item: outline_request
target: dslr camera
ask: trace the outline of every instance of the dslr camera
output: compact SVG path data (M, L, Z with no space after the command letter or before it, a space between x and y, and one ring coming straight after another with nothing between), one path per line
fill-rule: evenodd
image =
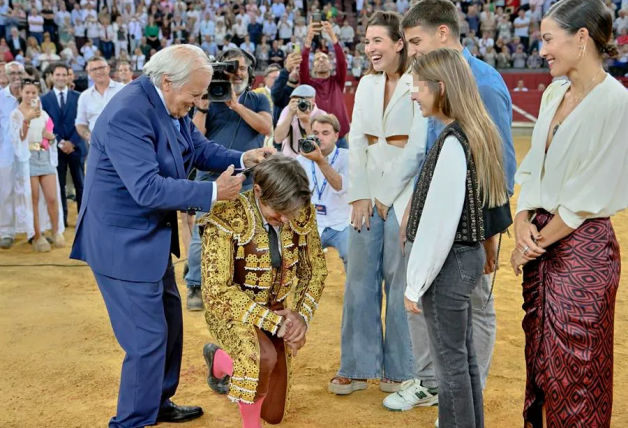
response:
M232 85L227 74L225 73L236 73L239 67L239 62L236 60L232 60L221 62L214 62L212 57L210 57L212 67L214 71L213 77L208 89L208 99L212 102L225 102L231 100L232 94Z
M311 109L311 105L309 101L305 99L300 99L298 102L297 107L300 111L304 113Z
M320 139L315 136L311 135L304 138L299 139L298 144L299 142L299 150L305 153L310 153L314 151L316 146L320 146Z

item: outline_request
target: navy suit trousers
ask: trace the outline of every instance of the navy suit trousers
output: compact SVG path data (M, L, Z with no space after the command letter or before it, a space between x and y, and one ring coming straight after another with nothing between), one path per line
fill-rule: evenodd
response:
M77 213L80 212L80 207L81 207L84 183L84 167L85 157L74 153L69 155L61 152L59 152L58 164L57 168L60 187L61 199L64 216L64 221L67 226L68 211L67 204L66 185L67 169L69 168L76 192Z
M109 421L109 428L135 428L154 425L160 408L167 406L171 397L175 394L179 381L183 341L183 329L181 300L177 287L172 263L170 261L165 275L159 282L129 282L108 277L94 272L95 277L104 299L115 335L120 345L126 353L122 367L117 409L117 414Z

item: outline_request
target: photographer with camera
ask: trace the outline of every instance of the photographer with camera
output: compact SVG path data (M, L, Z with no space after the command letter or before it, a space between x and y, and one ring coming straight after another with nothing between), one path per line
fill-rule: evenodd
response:
M193 120L196 126L207 138L233 150L246 151L263 147L265 136L272 133L272 121L270 104L266 95L256 93L250 90L254 77L255 58L250 54L237 48L224 51L219 63L214 63L215 74L209 89L209 99L201 101ZM187 310L203 310L200 288L201 284L200 262L201 244L197 226L194 226L188 256L188 271L184 278L188 287ZM220 174L198 170L195 181L215 181ZM250 178L243 182L242 190L248 190L253 186ZM205 213L197 212L197 219ZM227 96L231 91L231 97ZM227 70L223 72L217 70Z
M299 140L303 137L312 134L311 124L314 117L321 114L326 114L326 112L318 108L315 103L316 93L315 89L308 85L299 85L292 93L290 97L290 103L285 107L280 116L275 132L275 145L281 144L281 152L285 155L295 158L299 155Z
M312 189L312 202L316 208L318 229L321 240L322 248L332 247L337 250L346 270L347 264L349 229L349 220L351 213L351 207L348 203L349 167L349 153L347 149L337 148L336 143L339 137L340 127L338 119L332 114L319 114L312 119L312 135L299 141L300 155L296 158L306 172Z

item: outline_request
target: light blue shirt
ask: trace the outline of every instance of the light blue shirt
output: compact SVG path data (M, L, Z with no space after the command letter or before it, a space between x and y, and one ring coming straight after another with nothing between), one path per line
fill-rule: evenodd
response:
M512 115L512 101L508 90L502 77L493 67L471 55L467 48L461 52L468 62L478 87L481 98L490 116L500 133L503 143L504 164L508 191L511 196L514 192L514 177L517 167L511 129ZM444 128L444 124L438 120L431 117L428 122L427 151L429 151Z

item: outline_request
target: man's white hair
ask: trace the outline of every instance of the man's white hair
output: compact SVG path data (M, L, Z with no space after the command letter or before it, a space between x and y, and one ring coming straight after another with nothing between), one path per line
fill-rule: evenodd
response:
M157 87L161 88L162 79L165 75L171 81L174 87L179 88L189 82L192 72L197 71L206 71L213 75L213 69L208 57L200 47L189 44L184 44L180 45L174 45L161 50L151 57L149 61L143 68L143 72L152 82Z
M12 61L6 64L5 65L5 73L7 73L8 74L11 70L11 68L18 67L20 72L22 73L25 71L24 66L20 63L16 61Z

